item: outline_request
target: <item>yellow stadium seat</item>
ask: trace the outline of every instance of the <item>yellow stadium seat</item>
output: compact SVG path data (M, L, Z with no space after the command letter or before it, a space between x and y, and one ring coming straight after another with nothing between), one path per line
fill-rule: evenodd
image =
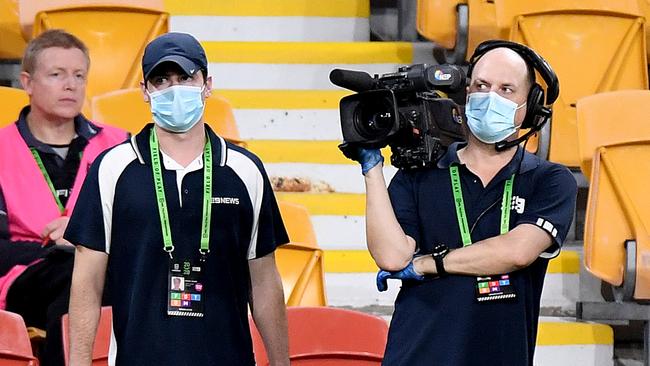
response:
M278 202L281 214L291 242L294 243L300 243L314 248L318 248L315 233L313 228L308 210L303 206L295 203L283 201Z
M448 49L454 48L457 34L457 7L462 4L466 4L467 0L417 0L417 28L419 33L426 38L435 42L439 45Z
M0 59L21 59L23 55L26 46L26 42L22 35L19 19L18 2L17 0L0 0Z
M479 43L487 39L503 38L497 33L495 8L493 0L417 0L417 19L416 23L419 34L434 42L447 52L441 53L437 47L433 53L438 62L460 63L468 57Z
M65 8L73 6L92 6L96 5L109 6L134 6L134 0L46 0L12 0L18 3L18 11L20 26L22 30L23 37L28 40L32 38L34 20L37 13L42 11L61 8ZM137 6L141 8L153 9L163 11L164 9L164 0L137 0Z
M23 107L29 104L29 97L24 91L20 89L0 86L0 99L3 103L3 106L0 110L0 127L3 127L18 120L19 112L20 112Z
M537 51L552 65L560 81L560 95L553 108L549 159L576 168L580 161L578 153L575 108L577 100L582 97L602 92L627 89L645 89L648 85L644 21L634 0L611 1L577 0L573 1L557 0L531 1L501 0L495 2L498 18L513 19L509 39L529 46Z
M144 49L147 43L156 37L168 31L168 14L157 10L136 7L118 6L98 6L69 7L42 11L37 14L33 26L33 36L37 35L48 29L58 28L66 30L81 39L89 49L91 61L91 65L86 92L87 100L113 90L137 87L142 79L141 68L141 60Z
M284 291L286 306L326 306L327 302L325 292L323 258L323 250L299 243L289 243L278 248L275 253L276 264L282 280Z
M285 300L288 306L327 306L324 281L323 251L317 246L315 233L307 209L300 205L293 203L280 201L279 206L285 226L289 235L290 243L280 247L276 251L276 263L282 279L285 295Z
M586 269L597 277L614 286L622 300L649 300L650 295L650 237L647 230L650 226L650 196L647 192L647 183L650 179L650 127L647 122L650 118L650 109L642 107L650 104L650 91L621 91L598 94L578 99L577 112L581 162L586 176L590 176L590 188L585 222L584 245L584 260Z
M91 103L92 119L114 126L122 128L134 134L138 132L148 123L152 121L149 104L144 102L142 93L140 88L129 88L115 91L94 97ZM206 100L205 119L217 134L234 143L243 145L234 117L230 103L225 98L214 94Z

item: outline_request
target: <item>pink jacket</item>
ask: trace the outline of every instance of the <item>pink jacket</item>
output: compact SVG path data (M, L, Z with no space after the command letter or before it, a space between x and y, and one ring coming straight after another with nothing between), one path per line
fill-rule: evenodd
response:
M0 186L6 203L10 236L11 241L41 241L40 234L46 225L61 215L53 196L27 145L19 133L16 123L0 129ZM90 140L84 151L71 193L66 205L66 211L71 212L76 202L80 190L90 165L101 152L124 141L127 135L125 131L112 127L94 123L103 129Z

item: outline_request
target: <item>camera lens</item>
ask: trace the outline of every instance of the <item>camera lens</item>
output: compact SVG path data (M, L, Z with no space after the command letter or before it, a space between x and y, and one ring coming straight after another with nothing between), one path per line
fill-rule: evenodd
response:
M360 135L368 139L374 139L381 138L389 134L392 129L395 119L393 108L391 101L384 98L377 100L368 100L360 105L358 107L355 120L355 127Z

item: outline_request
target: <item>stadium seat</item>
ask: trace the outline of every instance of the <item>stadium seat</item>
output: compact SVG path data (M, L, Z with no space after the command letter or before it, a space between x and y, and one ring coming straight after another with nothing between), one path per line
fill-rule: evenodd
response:
M292 366L379 366L382 361L388 333L388 325L382 318L355 311L326 307L288 307L287 311L289 334L289 345L290 361ZM258 366L269 366L267 355L260 335L253 322L250 321L251 333L253 341L256 362Z
M0 365L5 366L34 366L38 365L38 361L33 355L27 330L24 322L21 316L11 312L0 310Z
M0 86L0 98L3 102L3 106L0 110L0 128L12 123L18 119L19 113L23 107L29 104L29 98L25 92L20 89Z
M416 23L418 31L422 36L434 42L438 46L434 50L434 56L439 63L462 63L481 41L487 39L502 38L497 33L494 1L490 0L417 0L417 18Z
M26 46L26 42L22 35L19 19L18 0L0 0L0 59L11 59L16 60L22 58Z
M18 3L18 13L20 25L24 39L31 39L33 31L33 24L37 13L41 11L61 8L73 6L92 6L96 5L109 6L133 6L134 0L105 0L101 1L95 0L41 0L37 1L29 0L12 0ZM138 7L163 11L164 9L164 0L137 0Z
M283 220L289 236L290 243L282 246L277 249L275 254L278 270L282 279L286 302L288 306L325 306L327 303L325 291L324 276L323 251L317 245L315 232L312 225L309 213L305 207L294 203L279 201L279 206Z
M312 224L308 210L303 206L295 203L283 201L279 201L278 203L281 214L291 242L294 243L300 243L314 248L318 248L316 239L316 235Z
M129 89L116 90L93 98L91 103L92 119L101 122L124 129L132 133L138 133L143 126L151 121L151 113L149 104L145 103L140 88L131 88ZM243 145L243 140L241 140L230 103L224 98L214 93L207 99L205 111L205 119L217 134L234 143Z
M141 71L141 59L146 44L157 36L167 32L169 28L167 13L155 10L136 7L118 6L95 6L66 7L41 11L36 15L33 26L33 37L48 29L59 28L68 31L81 39L89 48L91 63L86 94L88 101L94 96L118 89L137 87L142 78Z
M96 335L93 347L92 362L92 366L107 366L108 364L109 351L112 331L112 308L107 306L101 308L100 318ZM67 313L62 318L62 329L63 339L64 355L67 366L69 362L69 318Z
M647 183L650 179L650 126L647 122L650 118L650 109L642 107L650 104L650 90L612 92L593 95L579 99L577 105L577 114L581 163L585 176L590 177L590 188L585 221L584 246L585 269L612 286L616 300L650 300L650 237L647 230L650 226L650 196L647 192Z
M585 96L609 91L629 89L645 89L648 85L648 78L644 26L644 20L640 13L636 0L626 0L614 2L603 0L594 1L578 0L571 1L559 0L530 1L510 0L501 0L495 2L498 20L496 24L507 24L507 19L513 19L509 39L529 46L541 54L552 66L558 75L561 85L559 98L554 105L551 129L549 159L573 167L579 166L580 158L578 153L575 108L578 99Z

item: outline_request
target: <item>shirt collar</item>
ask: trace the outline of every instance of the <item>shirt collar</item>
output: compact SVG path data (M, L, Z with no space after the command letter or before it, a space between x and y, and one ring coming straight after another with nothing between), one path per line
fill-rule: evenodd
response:
M131 141L134 148L137 152L139 159L146 165L151 165L151 157L149 141L150 137L150 132L154 125L153 123L149 123L136 135L132 137ZM223 152L221 138L215 134L207 123L204 125L211 142L212 152L212 158L213 164L215 163L221 166L225 165L225 159L222 159ZM169 168L165 165L166 169L174 170Z
M518 145L517 151L511 161L502 169L507 173L507 177L513 174L519 166L519 170L518 174L522 174L536 168L539 164L539 158L532 154L526 151L522 152L522 147ZM450 145L444 155L438 160L437 167L441 169L447 169L453 165L461 165L458 155L458 150L466 146L468 142L455 142ZM523 162L521 160L523 154Z
M21 110L17 123L17 127L20 134L26 143L31 148L35 148L40 151L48 153L55 153L50 146L38 140L29 129L27 122L27 116L31 110L29 104ZM78 136L88 141L99 133L102 128L94 124L83 116L81 113L74 118L75 131Z

